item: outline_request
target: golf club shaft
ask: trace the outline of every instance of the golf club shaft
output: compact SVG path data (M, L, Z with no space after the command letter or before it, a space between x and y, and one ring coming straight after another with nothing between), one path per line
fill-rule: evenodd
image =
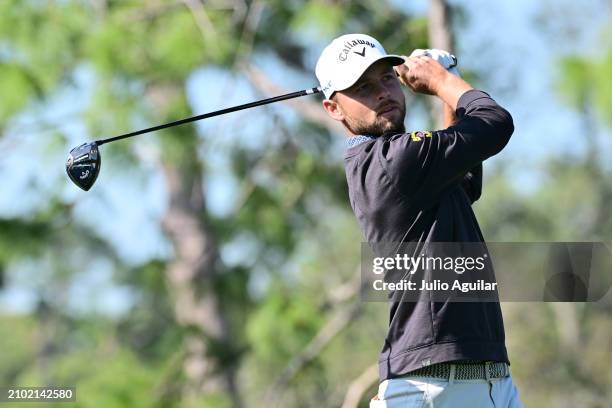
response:
M291 93L265 99L215 111L179 120L132 132L105 139L94 141L98 146L104 144L131 137L183 124L229 113L241 110L272 103L280 101L313 94L322 91L318 88L311 88Z

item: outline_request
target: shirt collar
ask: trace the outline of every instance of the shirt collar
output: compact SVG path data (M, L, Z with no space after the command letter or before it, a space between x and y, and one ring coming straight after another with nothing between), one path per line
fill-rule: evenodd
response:
M346 147L349 148L356 146L364 142L372 140L374 140L377 138L374 136L362 135L358 135L346 139Z

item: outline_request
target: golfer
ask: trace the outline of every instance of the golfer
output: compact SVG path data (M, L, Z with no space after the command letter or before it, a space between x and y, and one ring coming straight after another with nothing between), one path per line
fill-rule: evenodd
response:
M482 162L501 151L514 131L512 117L486 93L475 89L457 75L450 72L439 61L453 60L451 55L440 50L420 51L407 58L388 54L377 40L364 34L348 34L335 39L322 51L316 66L316 74L325 97L322 105L330 117L342 123L348 133L345 166L351 205L366 239L371 245L382 242L407 242L423 244L438 242L485 242L471 207L481 194ZM370 401L370 407L523 407L510 374L501 309L498 302L405 302L391 299L389 327L379 359L380 384L377 395ZM402 83L415 92L437 96L445 103L445 130L406 132L404 126L406 109Z

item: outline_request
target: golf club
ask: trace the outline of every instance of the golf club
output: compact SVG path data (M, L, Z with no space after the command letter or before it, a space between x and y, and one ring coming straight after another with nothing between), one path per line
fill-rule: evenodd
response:
M101 158L99 147L104 144L139 135L208 118L254 107L303 96L315 94L321 92L320 87L315 87L240 105L179 120L132 132L101 140L82 144L72 149L69 153L66 164L66 170L69 177L79 188L88 191L94 184L99 174L101 162Z

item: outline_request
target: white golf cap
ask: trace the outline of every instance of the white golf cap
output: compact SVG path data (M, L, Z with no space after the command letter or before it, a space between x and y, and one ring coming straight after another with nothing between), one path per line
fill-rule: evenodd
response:
M404 64L404 59L397 55L388 55L380 43L372 37L364 34L347 34L334 39L322 52L316 64L315 72L325 97L329 98L334 92L344 90L352 86L372 64L382 59L388 59L394 65Z

